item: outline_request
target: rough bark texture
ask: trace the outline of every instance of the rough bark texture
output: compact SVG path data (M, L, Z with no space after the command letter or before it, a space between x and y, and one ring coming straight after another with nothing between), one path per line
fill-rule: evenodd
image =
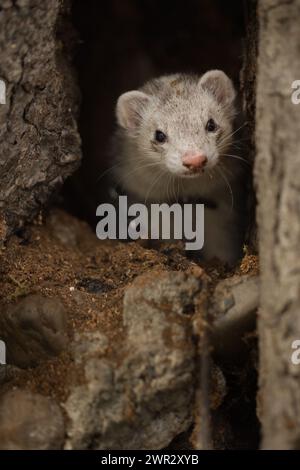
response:
M246 27L246 34L244 46L244 54L243 67L240 75L241 85L241 92L243 100L243 111L246 124L245 129L245 135L247 134L247 139L245 147L246 155L247 160L253 165L256 151L255 138L255 123L256 101L256 86L257 64L258 34L257 0L249 0L244 2L244 6ZM253 188L252 174L249 173L248 186L248 195L247 202L248 216L246 235L246 242L252 252L258 253L257 227L255 221L255 194Z
M64 46L67 41L62 42L60 33L66 34L67 22L64 22L64 30L60 31L60 19L67 13L69 2L57 0L46 1L38 0L0 0L0 78L5 81L7 89L6 104L0 106L0 143L1 147L0 162L0 238L5 238L11 231L20 227L37 213L40 207L46 203L50 196L77 167L80 159L80 140L75 119L79 100L73 74L66 63Z
M260 0L258 12L260 25L257 88L256 133L257 151L255 173L258 201L258 221L260 240L261 278L261 303L259 319L260 351L260 415L263 427L263 435L262 448L300 448L300 400L299 389L300 367L292 364L291 359L293 341L300 338L300 207L299 203L300 179L300 150L299 146L300 124L300 107L291 103L292 82L300 77L300 32L299 28L300 0L279 1L275 0Z
M255 99L256 91L257 56L258 40L257 6L257 0L250 0L245 3L245 11L246 33L244 48L244 56L243 67L241 73L241 89L243 97L243 107L249 131L250 140L249 157L252 162L254 160L255 152L255 111L256 103Z

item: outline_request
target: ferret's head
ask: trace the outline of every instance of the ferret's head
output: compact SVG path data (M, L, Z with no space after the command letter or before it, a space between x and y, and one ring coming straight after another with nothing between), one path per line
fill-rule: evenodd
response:
M165 76L147 83L142 89L125 93L119 97L116 110L118 122L128 138L134 142L139 162L145 161L162 166L172 174L183 177L193 177L198 176L217 165L220 158L228 149L232 140L233 120L235 112L234 104L235 92L232 82L223 71L214 70L206 73L200 78L182 75Z

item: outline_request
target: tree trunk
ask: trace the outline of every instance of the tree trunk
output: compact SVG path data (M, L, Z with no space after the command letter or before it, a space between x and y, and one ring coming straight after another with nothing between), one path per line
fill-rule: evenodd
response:
M243 67L240 75L241 85L241 92L243 99L243 108L246 126L246 132L248 139L246 140L247 156L248 161L253 165L256 151L255 140L255 123L256 101L256 86L257 64L258 34L257 0L249 0L244 2L244 7L246 27L246 36L244 46L244 50ZM255 218L255 208L256 204L255 197L255 193L253 189L252 172L247 182L248 186L247 208L248 216L246 231L246 243L252 252L257 253L258 251L257 228Z
M261 268L261 295L259 319L260 354L260 390L259 394L260 414L263 428L262 448L300 448L300 397L299 390L300 368L291 363L292 342L300 338L300 207L299 199L300 183L300 149L299 145L300 125L300 106L292 103L292 83L300 77L300 32L299 28L300 8L300 0L279 1L273 0L259 0L258 13L260 32L259 37L256 114L256 142L257 152L255 164L255 181L257 185L259 241Z
M80 139L77 131L76 116L79 100L74 78L65 58L68 54L61 40L61 35L70 34L65 17L68 12L69 2L57 0L46 1L34 0L0 0L0 77L6 85L6 104L0 104L0 239L5 239L8 234L22 226L26 221L31 220L48 200L50 196L77 167L80 160ZM64 17L64 28L60 31L61 17ZM71 43L69 38L64 43Z

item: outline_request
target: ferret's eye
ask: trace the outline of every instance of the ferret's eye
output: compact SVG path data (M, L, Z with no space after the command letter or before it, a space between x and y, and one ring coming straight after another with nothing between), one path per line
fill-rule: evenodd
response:
M167 138L166 134L165 134L161 131L160 130L156 130L155 133L155 139L158 143L162 143L166 142Z
M206 125L206 130L209 132L214 132L216 131L218 127L216 123L213 119L209 119Z

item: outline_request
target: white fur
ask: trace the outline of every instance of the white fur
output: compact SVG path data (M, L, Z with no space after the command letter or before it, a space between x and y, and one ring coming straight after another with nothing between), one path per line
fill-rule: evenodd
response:
M239 253L240 248L236 231L237 214L231 206L232 201L229 185L234 189L235 182L239 177L241 168L237 161L223 155L228 154L232 143L233 121L235 114L235 92L231 81L223 72L214 70L208 72L201 77L177 74L163 77L151 81L139 90L125 93L118 100L116 112L119 126L114 143L114 154L116 166L114 170L115 179L127 194L139 202L172 202L188 198L195 201L210 198L217 202L218 210L206 210L206 233L204 253L208 258L215 256L224 261L233 262ZM207 156L207 164L203 173L193 174L182 164L182 157L186 151L202 152ZM167 142L160 144L155 142L154 136L157 129L167 134ZM207 132L206 127L208 119L214 119L218 126L217 132Z

